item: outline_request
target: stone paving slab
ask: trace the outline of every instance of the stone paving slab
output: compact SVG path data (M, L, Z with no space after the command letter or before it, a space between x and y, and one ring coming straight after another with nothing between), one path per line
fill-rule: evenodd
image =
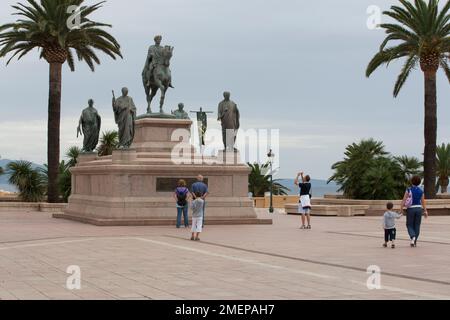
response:
M189 241L189 230L169 227L98 227L65 220L52 219L50 213L0 213L0 299L220 299L428 299L450 299L450 217L433 217L424 222L418 248L409 248L404 220L398 224L397 249L381 248L383 233L379 217L313 217L313 230L299 230L299 217L276 213L272 215L260 209L259 218L273 218L274 225L206 226L200 242ZM66 289L67 266L76 265L81 268L81 290ZM365 284L369 276L367 269L371 264L381 267L381 290L369 290Z

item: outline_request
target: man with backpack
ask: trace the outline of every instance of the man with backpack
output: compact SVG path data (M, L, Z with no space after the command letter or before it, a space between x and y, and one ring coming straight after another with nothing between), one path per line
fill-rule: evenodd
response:
M178 185L179 186L175 189L174 196L174 197L176 201L177 212L177 216L176 227L179 228L181 227L181 218L183 214L184 221L184 225L186 228L189 227L188 207L189 196L190 196L188 188L186 186L186 181L184 180L179 180Z

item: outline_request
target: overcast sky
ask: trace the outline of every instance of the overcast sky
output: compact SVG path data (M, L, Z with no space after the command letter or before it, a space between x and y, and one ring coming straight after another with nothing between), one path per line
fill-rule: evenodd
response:
M111 107L111 88L118 92L127 85L141 115L147 106L141 80L141 74L148 48L153 42L154 35L163 34L163 45L173 45L175 49L171 67L175 89L167 93L166 110L173 110L178 102L184 102L188 111L202 108L216 112L210 120L211 128L217 128L216 111L224 90L229 90L240 109L244 129L280 129L280 178L293 177L300 169L310 173L312 177L326 179L331 175L331 164L342 159L345 146L363 138L372 137L385 143L389 152L399 155L421 156L423 149L423 74L418 70L412 74L398 98L392 98L393 86L401 65L392 63L388 69L381 68L369 79L365 79L365 68L384 37L383 31L367 29L367 8L373 4L385 9L398 1L380 0L313 1L287 0L151 0L109 0L93 18L114 25L110 31L122 45L123 60L115 61L101 55L102 63L93 74L84 64L78 64L75 74L64 66L61 140L63 150L72 145L82 145L82 139L76 139L76 127L81 110L87 106L87 100L92 97L103 119L103 130L115 128ZM38 163L46 162L46 130L48 87L48 65L44 60L38 60L37 50L18 63L14 61L7 68L5 59L0 61L0 131L0 154L3 158L31 160ZM438 142L450 142L450 102L449 83L441 70L438 76ZM11 5L17 1L3 0L0 4L0 24L13 21Z

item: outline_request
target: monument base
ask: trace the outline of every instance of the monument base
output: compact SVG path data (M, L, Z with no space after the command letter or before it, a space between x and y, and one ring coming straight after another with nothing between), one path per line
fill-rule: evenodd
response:
M207 224L272 224L272 219L258 219L252 200L248 198L248 177L250 169L240 161L239 153L220 153L219 157L207 157L195 153L188 140L178 138L177 131L188 132L192 123L190 120L145 118L136 121L135 141L130 149L113 150L113 156L84 158L72 170L72 194L64 214L55 214L54 218L64 218L101 226L134 225L175 225L177 214L176 204L173 195L179 179L187 180L189 189L199 174L203 175L209 189L209 196L207 197L205 219ZM175 146L180 146L187 152L173 153Z
M137 160L137 153L135 149L117 149L113 150L112 157L112 162L115 163L129 163L133 161Z
M82 152L78 155L77 159L77 163L81 163L90 161L94 161L98 159L98 153L92 152Z

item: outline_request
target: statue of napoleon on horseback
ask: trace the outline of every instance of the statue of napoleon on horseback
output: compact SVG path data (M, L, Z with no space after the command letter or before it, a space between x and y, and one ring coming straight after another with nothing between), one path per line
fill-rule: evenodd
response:
M163 108L166 92L169 87L173 88L172 84L170 66L170 61L173 55L173 47L167 46L161 46L162 36L157 36L154 38L155 44L149 48L148 54L142 75L148 106L147 113L152 113L151 108L151 102L156 95L159 89L161 93L160 106L160 113L163 113Z

